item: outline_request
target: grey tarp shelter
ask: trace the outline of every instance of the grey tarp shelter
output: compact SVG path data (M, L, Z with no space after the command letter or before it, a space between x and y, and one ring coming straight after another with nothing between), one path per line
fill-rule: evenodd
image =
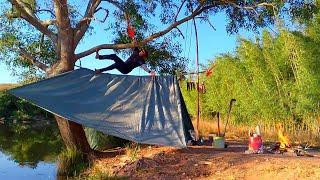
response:
M191 138L189 130L193 130L193 126L190 119L183 99L181 93L177 79L173 76L159 76L153 78L150 76L131 76L125 75L103 74L96 75L92 70L82 68L70 72L10 90L10 93L23 99L27 100L40 107L59 116L110 135L137 142L147 144L155 144L180 147L185 147L187 141Z

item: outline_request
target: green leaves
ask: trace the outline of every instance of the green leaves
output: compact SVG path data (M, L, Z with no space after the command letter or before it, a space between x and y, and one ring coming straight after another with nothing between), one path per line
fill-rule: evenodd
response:
M317 0L313 1L289 0L288 3L290 8L287 8L287 10L292 19L302 24L310 22L310 19L312 19L316 13L317 14L319 11L319 1Z

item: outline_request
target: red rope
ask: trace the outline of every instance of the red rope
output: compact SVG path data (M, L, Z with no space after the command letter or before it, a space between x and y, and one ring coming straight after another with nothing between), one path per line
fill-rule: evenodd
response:
M129 15L125 13L125 17L127 22L127 32L128 36L132 39L135 39L135 31L134 27L130 25L130 20Z
M136 38L135 37L135 31L134 27L132 27L129 23L127 26L127 30L128 36L132 39Z

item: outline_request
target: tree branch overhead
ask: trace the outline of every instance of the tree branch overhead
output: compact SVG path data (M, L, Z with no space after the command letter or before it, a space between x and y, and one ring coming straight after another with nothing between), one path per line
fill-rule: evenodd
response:
M56 34L55 34L42 24L40 20L36 18L34 14L30 14L32 13L28 10L27 9L26 5L21 1L19 0L12 0L11 2L13 6L20 10L23 19L24 19L31 24L41 32L46 35L55 43L57 42L57 38Z
M93 16L101 2L101 0L90 0L87 7L85 15L81 21L77 24L75 30L74 29L75 35L74 40L74 44L77 45L83 37L89 26L93 17Z
M197 7L195 11L193 13L186 17L174 22L169 26L165 29L156 33L153 34L147 37L136 44L132 43L122 44L104 44L97 46L85 51L78 54L76 54L76 60L80 59L93 53L97 50L104 49L122 49L133 48L137 46L142 46L152 41L157 38L166 34L172 30L173 29L185 22L190 20L194 17L200 14L204 11L209 9L213 7L212 5L208 5L210 6L200 7L202 6Z

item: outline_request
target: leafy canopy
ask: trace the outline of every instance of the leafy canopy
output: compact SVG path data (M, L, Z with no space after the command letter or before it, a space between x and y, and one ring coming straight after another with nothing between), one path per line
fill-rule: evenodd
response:
M62 34L70 29L74 32L74 44L70 44L74 52L79 42L86 43L84 35L89 36L94 30L97 24L92 22L102 21L106 18L104 22L107 26L106 31L112 32L108 44L97 46L75 55L75 61L92 53L97 49L114 49L121 53L127 53L121 49L131 48L132 44L126 33L126 17L129 17L131 24L136 30L136 35L140 46L144 46L152 52L148 63L150 67L162 73L172 73L178 69L185 70L188 60L180 56L182 50L177 37L182 35L179 26L195 17L198 21L212 24L209 18L220 12L225 13L227 23L226 30L230 33L237 33L240 28L255 30L274 23L274 17L285 12L291 12L292 16L296 16L302 14L308 17L307 10L312 9L314 2L307 3L303 1L261 0L256 1L230 0L188 0L121 0L117 1L111 0L88 0L79 2L74 0L62 1L9 0L1 7L0 26L0 58L16 73L17 67L21 67L28 74L37 74L38 72L34 65L43 70L54 65L62 60L60 44L64 38ZM63 24L67 24L68 28L62 28ZM60 7L64 11L57 11Z

